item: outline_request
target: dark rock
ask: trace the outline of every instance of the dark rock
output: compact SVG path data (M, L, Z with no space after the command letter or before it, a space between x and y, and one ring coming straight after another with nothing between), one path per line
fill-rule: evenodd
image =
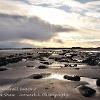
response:
M0 72L1 71L9 70L7 68L0 68Z
M78 76L72 76L64 75L64 79L75 81L80 81L80 77Z
M44 65L41 65L37 67L40 69L44 69L48 68L48 67Z
M40 59L40 61L46 61L44 59Z
M98 86L100 86L100 79L97 79L96 84Z
M68 63L67 65L66 63L64 67L68 67Z
M33 66L25 66L28 67L35 67Z
M74 64L74 67L77 67L77 64Z
M43 78L43 75L41 74L37 74L33 76L33 79L39 79Z
M81 68L76 68L74 69L79 70Z
M47 87L44 89L48 90L50 88Z
M44 61L46 62L40 62L47 65L48 65L51 63Z
M81 86L80 85L79 90L80 92L83 96L88 97L94 96L96 92L97 91L87 86L83 86L85 85Z

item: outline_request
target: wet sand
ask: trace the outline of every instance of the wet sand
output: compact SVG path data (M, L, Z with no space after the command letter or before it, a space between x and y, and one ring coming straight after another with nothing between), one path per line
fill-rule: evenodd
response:
M99 66L96 66L96 68L89 66L85 65L85 67L80 67L80 65L77 67L80 69L76 69L71 67L58 67L62 65L56 66L52 66L45 69L39 69L38 66L41 65L40 61L38 60L32 60L34 61L29 61L23 62L21 61L17 63L11 64L6 65L8 66L4 66L9 69L8 70L2 71L0 71L0 100L48 100L46 99L51 100L99 100L100 98L100 86L99 88L96 84L96 81L99 77L100 79L100 70ZM79 91L79 86L81 86L82 85L88 86L90 87L95 90L96 90L96 94L94 96L90 97L84 97ZM72 76L75 75L80 77L80 81L73 81L65 79L64 80L64 75L68 75ZM39 74L43 76L38 79L35 79L34 76ZM27 66L31 66L32 67L27 67ZM62 62L61 64L63 64Z

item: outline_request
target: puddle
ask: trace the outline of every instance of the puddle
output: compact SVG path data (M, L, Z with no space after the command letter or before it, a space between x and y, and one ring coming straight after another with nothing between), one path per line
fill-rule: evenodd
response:
M68 76L63 74L54 74L53 72L51 75L42 79L58 79L58 80L63 80L63 81L72 81L72 80L65 79L64 76ZM74 75L68 75L69 77L75 77ZM77 76L76 76L77 77ZM74 81L74 80L73 80Z
M53 69L57 68L61 68L64 67L64 64L58 63L52 63L52 64L48 66L51 68L55 68Z
M43 79L53 79L64 80L63 76L65 75L55 74L51 74L51 75Z
M88 86L92 87L93 88L97 88L96 84L96 80L98 79L93 79L85 77L81 77L81 81L84 81L90 84Z
M88 83L88 87L89 86L93 88L98 88L96 84L97 79L93 79L85 77L80 77L80 81L83 82L81 81ZM50 76L43 78L46 79L55 79L67 81L71 81L73 80L69 80L65 79L64 78L65 75L57 74L51 74ZM73 75L69 75L67 76L72 76L73 78Z
M51 69L56 69L63 68L61 66L50 66Z

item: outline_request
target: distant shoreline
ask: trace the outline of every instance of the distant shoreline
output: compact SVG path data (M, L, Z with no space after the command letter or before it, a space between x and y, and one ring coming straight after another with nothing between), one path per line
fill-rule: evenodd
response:
M88 48L78 47L72 47L70 48L0 48L0 50L19 50L32 49L83 49L90 50L88 49L93 50L100 50L100 47L93 48L93 47Z

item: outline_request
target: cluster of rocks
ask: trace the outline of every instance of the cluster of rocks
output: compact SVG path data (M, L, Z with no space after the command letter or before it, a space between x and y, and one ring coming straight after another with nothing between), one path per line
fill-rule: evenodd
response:
M82 85L78 87L79 91L81 94L82 95L85 97L91 97L95 95L96 94L96 90L89 87L89 86ZM64 79L66 79L72 81L80 81L81 80L80 76L74 76L64 75ZM96 84L99 88L100 86L100 79L97 79L96 82Z
M40 58L43 57L48 57L53 53L43 52L38 52Z
M100 63L99 64L100 60L100 54L98 52L97 54L91 55L89 57L82 61L82 62L92 66L99 65Z
M0 66L5 66L10 63L16 63L24 59L35 59L33 55L30 53L21 53L17 54L14 54L6 56L0 57Z
M100 53L98 52L89 52L83 51L79 50L81 51L74 50L70 50L68 53L68 50L66 50L61 54L59 55L63 55L55 58L54 57L55 61L64 62L68 62L72 63L70 62L75 63L84 63L91 66L100 65Z
M6 57L0 57L0 66L5 66L10 63L16 63L20 61L21 60L23 59L20 57L10 57L12 58Z
M59 54L55 56L53 55L49 56L49 59L54 59L55 61L62 62L75 63L83 63L81 62L89 56L90 55L86 52L83 52L75 50L70 50L72 49L68 50L62 50L62 53L59 53Z
M65 64L65 67L77 67L77 64L71 65L73 64Z

